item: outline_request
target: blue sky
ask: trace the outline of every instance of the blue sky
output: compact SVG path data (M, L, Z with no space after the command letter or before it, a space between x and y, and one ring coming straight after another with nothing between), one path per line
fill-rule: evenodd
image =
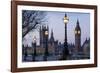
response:
M67 25L67 35L68 43L75 43L75 37L74 30L76 26L77 18L79 21L79 22L81 30L81 46L85 40L85 39L90 37L90 14L88 13L82 13L68 12L52 12L48 11L50 12L45 12L47 13L46 16L47 24L49 27L49 37L51 33L51 29L53 29L54 35L55 40L57 40L61 42L62 44L64 41L64 30L65 32L64 28L65 24L64 26L63 18L65 14L66 13L69 18L69 21ZM29 38L30 35L27 35L26 38L28 40L27 44L28 42L28 44L32 42L32 40L33 36L36 36L37 38L37 42L39 42L39 32L37 31L32 32L36 34L34 35L32 35L32 38Z

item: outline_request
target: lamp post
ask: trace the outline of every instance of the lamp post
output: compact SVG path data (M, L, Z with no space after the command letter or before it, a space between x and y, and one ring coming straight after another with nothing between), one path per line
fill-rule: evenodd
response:
M65 60L66 60L69 54L67 41L67 24L69 20L66 14L65 15L63 21L64 21L65 27L65 37L64 44L63 55L62 59Z
M45 34L45 46L46 44L45 48L44 59L44 61L47 61L48 51L48 31L46 29Z
M33 40L34 40L33 46L34 48L34 53L32 53L32 60L35 61L36 53L36 38L35 36Z
M23 49L24 53L24 61L28 60L26 59L28 54L27 53L27 47L25 47L24 51Z

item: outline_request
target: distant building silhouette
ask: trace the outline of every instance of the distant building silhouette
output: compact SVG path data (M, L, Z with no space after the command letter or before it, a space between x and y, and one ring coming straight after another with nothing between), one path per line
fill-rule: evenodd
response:
M73 53L72 53L74 57L71 59L89 59L90 57L90 46L89 48L90 44L90 40L88 40L86 39L84 43L83 43L81 47L81 29L79 24L79 20L78 19L76 24L75 31L75 48L73 49Z
M79 20L78 19L76 24L75 31L75 48L76 52L80 52L81 46L81 29L79 24Z
M53 33L53 28L51 31L51 35L49 39L49 35L48 35L48 49L49 53L54 53L57 47L58 43L58 41L55 41L55 39ZM45 31L48 31L48 34L49 34L49 27L47 26L42 26L41 25L39 34L40 36L40 46L38 47L45 48L46 44L45 43L46 41L45 38L46 40L45 35Z
M90 39L87 39L87 37L82 46L82 47L84 55L84 58L88 58L89 60L90 56Z
M40 33L39 31L40 39L40 46L43 48L45 48L46 44L44 43L46 42L45 31L48 31L48 33L49 34L49 29L48 26L40 26ZM47 37L48 40L48 37L49 35Z

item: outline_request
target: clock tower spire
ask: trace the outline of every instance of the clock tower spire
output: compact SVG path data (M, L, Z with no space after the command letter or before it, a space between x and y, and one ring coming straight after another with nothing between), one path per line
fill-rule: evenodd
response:
M77 18L77 21L75 29L75 51L78 52L80 51L81 47L81 29L79 24L79 20Z

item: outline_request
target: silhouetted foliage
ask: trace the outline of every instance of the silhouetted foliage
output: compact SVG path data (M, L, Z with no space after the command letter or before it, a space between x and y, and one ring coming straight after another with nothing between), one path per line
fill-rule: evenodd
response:
M42 25L42 24L45 20L46 13L43 11L37 11L27 10L23 10L22 13L22 37L25 37L26 35L27 34L34 29L36 29L40 26L38 25Z

